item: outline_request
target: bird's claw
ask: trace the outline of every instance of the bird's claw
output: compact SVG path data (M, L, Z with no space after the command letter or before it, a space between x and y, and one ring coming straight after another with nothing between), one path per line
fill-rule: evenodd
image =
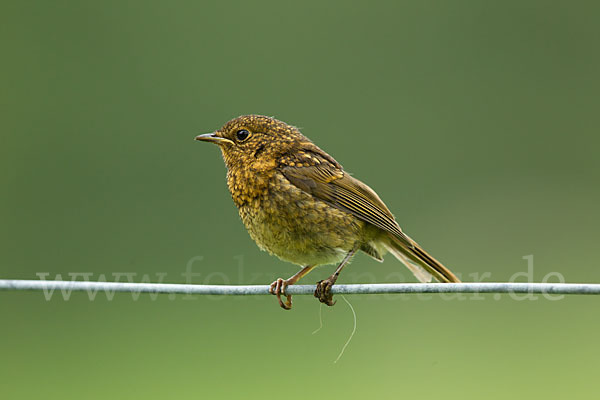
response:
M285 289L289 286L287 281L282 279L283 278L279 278L271 284L269 290L270 293L276 295L280 306L284 309L289 311L292 307L292 296L285 293ZM285 302L281 299L281 294L287 297Z
M320 302L325 304L329 306L333 306L337 301L333 301L333 296L331 293L331 288L335 282L335 279L330 278L317 282L316 289L314 293L314 297L318 298Z

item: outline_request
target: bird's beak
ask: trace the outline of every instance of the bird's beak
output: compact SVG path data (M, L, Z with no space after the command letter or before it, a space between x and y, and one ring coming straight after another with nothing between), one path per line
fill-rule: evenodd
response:
M202 141L210 142L218 144L226 144L224 143L234 144L231 140L218 136L214 133L208 133L206 134L202 134L195 137L195 140Z

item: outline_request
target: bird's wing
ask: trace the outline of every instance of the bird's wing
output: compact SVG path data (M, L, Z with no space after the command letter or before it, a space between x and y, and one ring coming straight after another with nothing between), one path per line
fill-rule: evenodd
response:
M412 248L412 241L404 234L391 213L376 193L368 186L344 172L337 163L333 164L328 160L323 158L318 154L311 154L299 163L287 162L279 167L283 174L292 184L337 208L350 213L360 219L390 233Z
M284 176L294 185L335 207L342 210L387 232L392 240L385 246L422 281L429 281L431 275L441 282L461 282L454 274L426 252L414 241L403 232L395 220L393 215L373 190L363 183L344 172L340 165L332 158L317 148L317 152L304 151L283 159L279 167Z

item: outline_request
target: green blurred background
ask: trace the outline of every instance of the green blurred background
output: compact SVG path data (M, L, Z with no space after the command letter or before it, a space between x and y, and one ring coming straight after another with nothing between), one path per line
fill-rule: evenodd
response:
M192 141L196 134L212 131L234 116L250 113L268 114L295 125L381 195L409 234L466 280L507 281L528 270L524 256L534 255L533 280L557 279L556 271L568 282L600 282L597 259L599 214L599 112L600 28L597 2L505 1L300 2L134 1L4 1L0 2L1 61L0 234L0 278L38 279L39 274L91 273L91 280L121 272L136 273L132 279L183 283L187 264L193 269L192 283L265 284L294 273L297 268L259 251L242 226L225 186L225 169L217 148ZM339 362L332 364L352 329L352 312L340 298L334 308L323 308L323 330L310 335L319 325L319 303L310 296L296 296L292 312L281 311L274 298L138 297L118 293L111 301L101 292L92 302L85 293L73 294L66 302L58 292L47 302L42 293L1 292L0 391L3 398L197 398L202 396L248 398L366 397L457 398L575 398L596 393L598 347L598 298L588 297L520 300L505 296L348 296L358 315L357 333ZM361 254L342 275L341 282L389 282L414 280L393 257L380 265ZM331 265L310 274L308 284L332 273Z

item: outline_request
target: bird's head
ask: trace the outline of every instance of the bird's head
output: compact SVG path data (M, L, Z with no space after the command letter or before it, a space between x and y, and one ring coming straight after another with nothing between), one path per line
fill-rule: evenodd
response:
M258 115L245 115L231 120L215 132L196 136L196 140L215 143L220 147L226 164L228 168L234 168L240 166L254 170L274 168L278 159L283 155L303 146L312 144L309 139L303 136L297 128L270 117Z

